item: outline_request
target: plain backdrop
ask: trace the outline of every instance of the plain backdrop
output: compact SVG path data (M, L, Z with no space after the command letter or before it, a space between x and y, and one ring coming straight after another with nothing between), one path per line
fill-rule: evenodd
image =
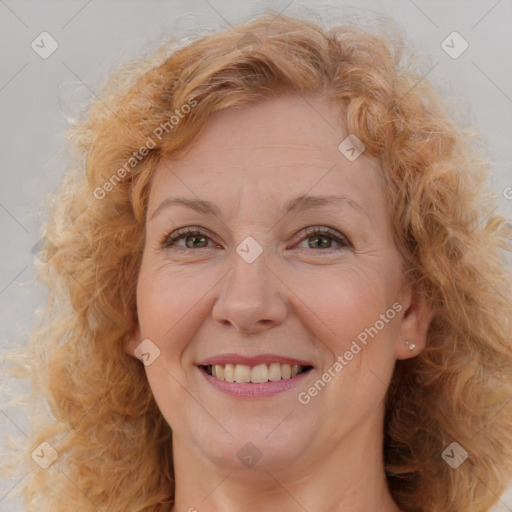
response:
M405 0L337 2L201 0L118 1L106 0L55 1L43 0L0 0L0 170L2 181L0 189L0 316L0 346L4 348L25 342L35 308L42 304L42 296L34 286L33 254L31 250L37 242L44 197L58 185L65 170L58 153L62 145L66 119L78 115L81 105L92 95L117 64L175 35L197 34L226 27L266 8L292 15L312 10L329 12L329 21L337 13L340 22L354 20L359 22L367 16L375 18L389 17L396 21L419 56L418 68L458 110L465 121L484 134L489 159L493 162L491 184L500 198L499 211L512 218L512 68L510 54L512 47L512 0ZM10 409L0 414L0 441L5 433L24 435L29 429L27 414ZM21 487L23 478L0 481L0 511L21 512L23 507L7 501ZM512 497L508 492L495 510L512 511ZM24 385L2 379L13 393ZM53 46L58 45L52 55L46 56Z

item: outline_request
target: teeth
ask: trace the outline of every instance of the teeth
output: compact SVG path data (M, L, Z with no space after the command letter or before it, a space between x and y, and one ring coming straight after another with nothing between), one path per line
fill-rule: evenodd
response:
M269 367L269 369L268 376L270 381L276 381L281 380L282 373L281 372L281 364L279 363L271 363Z
M224 380L229 382L248 383L265 383L269 381L274 382L283 379L289 379L298 375L304 367L297 365L274 363L267 364L260 364L252 367L242 364L211 365L211 375L220 380Z
M284 364L281 366L281 370L282 378L285 379L290 379L291 377L291 366L288 364Z
M221 365L214 365L212 368L212 375L222 380L224 380L224 376L225 372L224 371L224 367Z
M237 364L235 367L234 376L235 382L243 383L247 383L251 381L251 370L249 366L245 365Z
M256 383L263 383L268 382L268 370L266 365L265 364L261 364L252 368L251 375L251 382Z
M224 368L224 380L225 380L229 382L234 382L235 380L235 366L232 364L226 364Z

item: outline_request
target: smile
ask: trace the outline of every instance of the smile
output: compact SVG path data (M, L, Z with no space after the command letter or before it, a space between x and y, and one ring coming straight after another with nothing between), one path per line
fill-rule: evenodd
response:
M207 374L221 381L241 383L251 383L258 384L292 379L312 368L311 366L293 365L276 362L265 364L260 364L253 366L242 364L224 364L206 365L201 367Z
M275 354L245 355L233 353L213 356L196 363L198 370L208 384L220 392L239 398L262 398L276 395L296 387L315 369L311 361L292 358L282 355Z

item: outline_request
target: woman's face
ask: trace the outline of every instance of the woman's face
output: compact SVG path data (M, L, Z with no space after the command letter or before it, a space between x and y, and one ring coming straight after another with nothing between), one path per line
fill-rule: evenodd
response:
M317 99L291 96L220 112L205 126L192 150L179 159L162 160L155 173L150 192L146 229L146 240L137 291L139 329L127 348L130 354L145 352L147 378L163 415L172 428L175 450L228 468L254 465L269 469L318 460L339 449L381 442L384 400L397 358L413 357L422 350L424 335L412 294L402 281L401 259L394 243L378 165L363 154L355 158L348 141L338 149L348 134L332 107Z

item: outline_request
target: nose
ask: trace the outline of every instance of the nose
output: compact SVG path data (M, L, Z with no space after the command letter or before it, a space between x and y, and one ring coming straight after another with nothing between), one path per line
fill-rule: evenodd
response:
M232 270L225 276L219 296L214 305L212 313L214 321L226 326L231 325L239 331L245 333L257 333L274 327L282 323L286 317L288 309L286 298L282 294L283 285L277 276L267 265L263 254L251 263L244 261L238 254L234 252Z

